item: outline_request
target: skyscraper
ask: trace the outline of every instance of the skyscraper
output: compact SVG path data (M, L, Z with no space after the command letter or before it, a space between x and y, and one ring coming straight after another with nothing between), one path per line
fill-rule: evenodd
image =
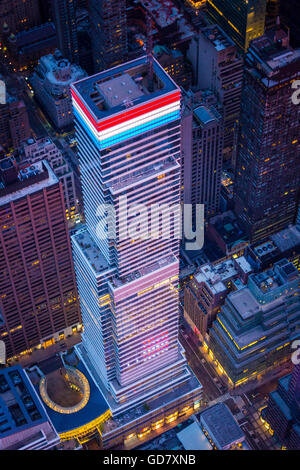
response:
M188 53L188 56L193 65L194 74L196 79L196 85L198 90L211 89L216 96L218 100L223 107L224 123L224 159L232 159L233 167L235 163L234 153L240 113L240 104L243 76L243 60L241 56L237 51L237 47L227 34L217 25L212 25L201 29L192 39Z
M90 0L89 5L90 20L91 24L92 45L95 73L121 63L126 60L127 54L127 32L126 9L126 0Z
M239 47L242 51L246 52L249 46L251 40L264 34L266 7L267 0L207 0L207 6L208 12L215 22L221 26L229 35Z
M174 234L176 227L173 218L170 224L170 237L162 238L162 218L156 219L150 229L150 220L146 214L139 234L134 238L121 235L123 230L135 224L134 205L138 203L150 212L155 204L180 205L180 199L180 90L155 60L153 65L154 69L153 80L149 72L146 56L73 84L72 88L86 221L86 227L73 236L73 251L84 326L83 345L88 354L88 358L105 388L113 414L129 408L151 397L163 395L173 388L173 392L178 398L183 396L182 388L188 384L188 394L192 403L201 393L201 386L190 373L178 342L178 328L179 312L178 308L179 240ZM110 205L117 212L116 236L108 238L107 227L101 223L101 212L98 207L104 204ZM129 211L120 209L125 197ZM153 236L144 238L151 229Z
M253 41L249 50L247 57L241 105L241 115L236 172L235 197L235 210L251 241L255 242L283 229L289 224L294 222L296 215L300 176L299 143L299 120L300 108L292 103L292 82L299 77L300 51L294 50L289 46L288 37L281 29L274 31L268 31L264 36Z
M78 64L79 62L78 42L76 24L76 0L52 0L52 15L54 23L55 23L57 39L57 46L61 53L66 58L72 63Z
M194 210L197 204L204 204L205 217L214 216L219 210L221 182L222 163L223 159L223 121L222 117L215 107L207 105L194 99L194 102L190 105L186 105L182 118L182 145L183 157L182 161L183 169L183 199L185 204L192 204Z
M5 159L0 162L0 329L0 339L6 343L7 358L11 357L39 345L46 347L64 335L72 334L72 330L79 326L80 318L78 299L69 238L67 229L62 189L57 178L46 161L39 162L18 171L12 159Z

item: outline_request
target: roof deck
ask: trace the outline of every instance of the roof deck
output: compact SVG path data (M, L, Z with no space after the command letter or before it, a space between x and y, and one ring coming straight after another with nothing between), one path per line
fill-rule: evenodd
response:
M82 79L72 85L72 89L94 118L96 122L132 107L136 106L172 92L179 90L178 86L174 82L155 59L153 59L153 81L151 87L151 80L149 76L149 69L147 57L145 56L123 64L90 77Z

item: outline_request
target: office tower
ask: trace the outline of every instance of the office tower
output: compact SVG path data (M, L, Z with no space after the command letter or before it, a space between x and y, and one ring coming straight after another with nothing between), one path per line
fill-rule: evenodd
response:
M180 94L180 90L154 59L153 66L153 78L149 72L146 56L73 84L72 89L86 222L86 227L72 237L74 258L84 326L83 344L87 360L102 383L113 414L118 414L156 396L156 408L170 403L166 395L171 386L179 404L188 399L191 407L201 394L201 387L188 369L178 342L178 307L179 241L176 235L178 211L170 222L170 236L162 237L162 218L153 220L150 228L150 212L155 204L180 205ZM137 203L147 209L149 217L135 238L121 232L135 223L134 208ZM116 234L108 237L107 226L103 223L99 207L103 203L116 210ZM120 208L127 197L128 213ZM144 239L150 229L154 237ZM128 225L124 220L128 215Z
M61 151L49 137L38 139L31 138L23 143L22 154L22 164L25 163L32 164L42 160L47 160L55 174L62 183L66 212L66 217L68 221L72 221L76 217L78 209L78 204L75 185L75 179L74 174L70 165Z
M267 408L264 408L261 415L262 421L268 425L271 429L271 431L282 444L282 446L289 450L297 450L300 446L300 365L297 363L291 373L279 379L277 389L269 394L269 400Z
M76 0L52 0L52 17L55 25L57 38L57 46L64 57L72 63L78 64L79 60L78 43L76 23Z
M291 98L292 94L292 82L300 77L300 51L289 48L288 37L280 28L275 31L268 31L264 36L253 41L248 53L242 94L240 130L236 171L235 194L235 210L251 241L255 242L283 229L295 220L300 179L299 138L299 123L300 107L294 105Z
M187 321L194 331L201 339L205 339L211 325L230 291L244 286L247 282L249 275L253 270L244 256L241 256L213 263L207 263L202 265L191 278L191 280L186 286L184 290L184 316Z
M87 74L78 65L72 64L66 59L62 55L59 50L56 50L54 55L48 55L41 58L31 79L32 87L35 93L36 98L40 103L44 111L50 118L57 129L70 129L73 125L73 115L71 94L70 87L71 83L82 78Z
M237 47L227 34L217 25L213 25L201 29L192 39L188 53L188 57L192 63L197 90L202 90L209 89L213 91L223 108L224 124L224 159L232 159L233 167L235 164L235 154L234 149L236 141L240 111L240 104L243 76L243 60L237 51Z
M0 320L0 339L6 343L7 359L40 345L46 347L64 335L72 334L72 329L76 329L80 322L80 314L70 244L66 222L62 189L57 178L46 161L39 162L18 171L13 161L9 158L1 161L0 166L1 183L0 188Z
M0 104L0 144L6 151L13 147L13 148L17 149L25 139L29 138L31 134L31 130L27 110L23 101L14 96L12 96L6 93L6 104Z
M126 9L126 0L89 0L89 9L91 28L92 49L93 53L95 72L101 71L118 64L122 63L127 58L127 32Z
M193 204L193 212L194 216L196 204L204 204L205 218L215 215L219 210L220 198L221 176L223 156L223 121L221 116L214 106L205 105L202 101L193 96L190 105L186 96L187 100L181 123L182 131L182 157L183 175L182 179L184 188L183 193L183 198L184 204Z
M7 24L11 32L15 33L39 25L40 21L39 0L2 0L0 3L0 35L2 34L3 24Z
M1 403L0 450L47 450L54 449L60 442L59 437L43 406L26 373L20 366L14 366L0 370L0 393Z
M291 344L300 338L299 327L300 323L299 274L294 265L283 258L282 260L274 264L274 268L257 274L250 274L247 287L246 287L229 294L209 333L209 355L219 364L220 370L228 377L230 386L238 386L250 380L258 378L290 359L291 355Z
M251 40L264 34L265 23L266 5L267 0L207 0L207 9L209 14L216 23L220 25L222 29L226 32L242 51L247 52Z

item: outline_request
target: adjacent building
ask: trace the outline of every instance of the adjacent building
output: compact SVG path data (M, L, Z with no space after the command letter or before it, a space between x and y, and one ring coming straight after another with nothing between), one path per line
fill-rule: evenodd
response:
M0 145L7 151L12 148L17 149L20 147L23 141L31 136L31 130L27 110L23 101L14 96L10 96L7 92L6 97L6 104L0 104Z
M51 7L53 20L56 28L57 44L58 49L61 51L62 55L72 63L79 64L79 51L76 22L76 8L77 0L52 0Z
M247 259L257 272L271 267L276 262L283 258L286 258L293 263L298 270L300 270L300 229L296 226L291 226L271 236L263 242L259 242L255 244L248 246L247 251Z
M224 258L226 258L235 255L239 256L244 254L245 250L249 243L246 233L242 228L235 214L231 211L227 211L210 218L207 228L207 238L213 243L217 245L223 254Z
M48 136L47 138L35 139L31 138L24 142L22 152L22 164L28 163L30 165L45 159L48 161L55 174L62 183L66 212L66 218L71 221L78 215L78 201L76 191L74 174L70 165L67 161L62 152Z
M19 366L15 366L0 370L0 450L49 450L54 449L59 444L60 440L58 435L30 381L25 371Z
M77 291L64 205L63 189L48 162L44 160L22 169L18 169L14 161L9 158L0 161L0 269L1 273L0 284L0 339L5 342L8 359L25 351L30 351L35 347L46 347L76 331L80 324L80 316Z
M121 63L127 59L127 31L126 8L126 0L89 0L89 8L91 28L92 49L93 53L95 73Z
M226 0L207 0L207 10L212 19L230 36L237 45L241 51L246 52L252 39L264 35L266 8L267 0L231 0L230 2Z
M300 177L299 142L299 122L300 108L294 105L291 98L292 92L291 85L300 75L300 50L294 50L289 45L288 35L280 28L273 31L267 31L264 36L253 41L247 56L243 90L241 102L241 116L236 173L235 192L235 211L251 242L257 242L283 229L294 222L296 216Z
M161 218L155 226L155 237L147 237L150 219L135 236L122 231L135 224L135 203L142 204L150 211L152 205L162 203L180 206L180 153L181 147L180 124L180 90L159 64L154 59L153 78L149 72L146 56L73 84L72 89L85 212L86 226L72 237L74 258L84 326L83 343L77 350L95 376L109 404L113 417L118 416L117 423L104 425L103 442L113 439L115 443L147 434L152 430L151 420L163 420L157 426L193 411L201 399L202 387L188 369L178 337L179 304L178 299L179 255L179 243L176 220L171 222L169 237L163 239ZM108 203L116 212L115 234L99 208ZM148 411L138 416L135 409L146 402ZM125 221L126 215L121 206L125 197L128 210L128 225Z
M279 379L277 389L269 394L269 399L268 406L262 410L261 418L263 422L269 426L272 433L282 443L282 447L289 450L298 450L300 446L300 367L299 364L294 366L293 372Z
M198 90L210 89L215 95L223 108L224 126L224 159L235 159L234 154L240 111L240 104L243 76L243 60L237 50L237 47L227 34L217 25L212 25L201 29L193 36L188 53L188 57L192 63L195 81L195 85Z
M216 107L205 104L194 96L189 97L187 96L185 100L185 106L181 122L182 148L182 168L183 198L184 204L193 204L193 211L195 211L196 204L204 204L205 218L210 217L219 212L222 167L223 155L223 119Z
M86 74L78 65L72 64L66 59L62 55L58 49L54 54L41 57L39 62L31 79L32 87L35 93L36 98L40 103L44 111L50 118L52 122L57 129L70 129L73 125L73 115L70 84L84 77Z
M300 308L299 293L299 274L294 265L283 258L282 260L274 264L273 268L258 274L250 274L247 287L236 291L229 294L209 333L209 342L210 356L228 378L230 386L238 386L252 379L257 379L272 369L277 367L291 358L291 345L295 339L299 339Z
M227 296L231 290L235 290L243 288L247 283L248 277L252 270L250 265L244 256L226 260L215 264L207 263L200 267L192 277L191 281L185 286L184 293L184 317L195 333L202 339L206 338L208 331L225 301Z
M246 437L235 418L228 407L225 403L218 403L215 405L210 407L198 415L198 418L201 426L210 443L212 444L214 449L219 450L236 450L242 447L244 440L245 442Z

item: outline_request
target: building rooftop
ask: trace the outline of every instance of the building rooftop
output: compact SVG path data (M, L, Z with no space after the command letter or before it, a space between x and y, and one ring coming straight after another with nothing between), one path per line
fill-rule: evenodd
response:
M207 438L201 429L198 422L194 422L184 429L178 433L177 432L177 437L183 446L185 450L212 450L212 447Z
M209 123L217 120L216 117L211 110L204 106L199 106L193 110L196 119L200 124L205 125L209 124Z
M153 59L153 92L150 87L149 74L149 69L146 56L144 56L129 62L73 83L72 88L77 96L91 114L96 121L103 119L134 106L138 105L179 89L174 82L155 59ZM130 89L133 93L128 93Z
M273 31L268 31L262 36L255 39L251 42L247 57L247 61L250 66L256 66L256 69L252 73L256 74L266 86L271 86L276 83L276 77L282 69L287 67L294 63L296 68L300 58L300 49L293 49L289 44L289 37L287 32L277 27L277 29Z
M240 226L236 217L230 210L224 213L211 218L209 224L213 227L229 249L230 249L242 242L247 242L247 237L245 233Z
M171 0L138 0L141 4L150 14L155 23L161 28L167 27L167 26L171 25L178 20L181 16L179 9L177 8Z
M235 308L239 313L244 320L250 318L259 312L261 308L260 304L258 302L247 286L246 288L232 292L229 296L231 302Z
M5 160L10 160L10 163L2 160L0 164L0 206L4 205L41 190L54 184L58 183L58 179L51 168L49 164L46 160L42 160L33 164L25 166L18 170L10 158ZM1 183L1 174L6 175L8 170L15 173L9 183L5 181L4 175ZM11 168L7 167L8 164Z
M231 259L215 265L208 263L200 267L198 272L194 276L197 282L201 283L202 282L206 283L211 291L215 294L228 291L227 290L226 282L238 274Z
M56 430L59 434L74 430L87 424L96 419L108 411L109 407L104 397L94 382L93 378L89 374L83 362L76 357L76 364L75 369L81 372L88 382L90 391L87 403L79 411L65 414L50 408L45 402L44 405L49 416ZM40 381L42 377L47 375L61 366L54 356L42 364L38 364L38 376L36 371L33 371L32 375L30 376L37 393L40 395Z
M57 87L65 87L70 85L74 82L84 77L86 74L80 66L70 63L68 59L64 58L59 50L56 50L54 54L49 54L41 57L38 65L35 70L33 77L38 76L39 78L46 79L52 86ZM60 90L56 92L60 94Z
M275 234L270 237L273 242L278 248L282 253L290 249L298 247L300 244L300 232L297 228L296 226L292 226L285 229Z
M89 263L92 268L96 273L100 273L108 269L109 265L96 244L87 230L83 228L73 235L73 239L81 248Z
M137 99L143 95L142 90L138 86L136 82L126 73L106 81L102 83L97 84L97 88L103 96L105 103L108 109L116 107L124 103Z
M223 403L219 403L198 414L198 418L216 446L219 450L229 448L234 444L245 440L245 436L243 432L228 407Z
M19 365L0 370L0 439L48 421L47 416L27 376Z
M222 31L221 27L216 24L208 26L205 28L201 29L201 33L208 39L218 52L226 49L230 47L236 48L234 43L229 36L227 36L223 30Z

